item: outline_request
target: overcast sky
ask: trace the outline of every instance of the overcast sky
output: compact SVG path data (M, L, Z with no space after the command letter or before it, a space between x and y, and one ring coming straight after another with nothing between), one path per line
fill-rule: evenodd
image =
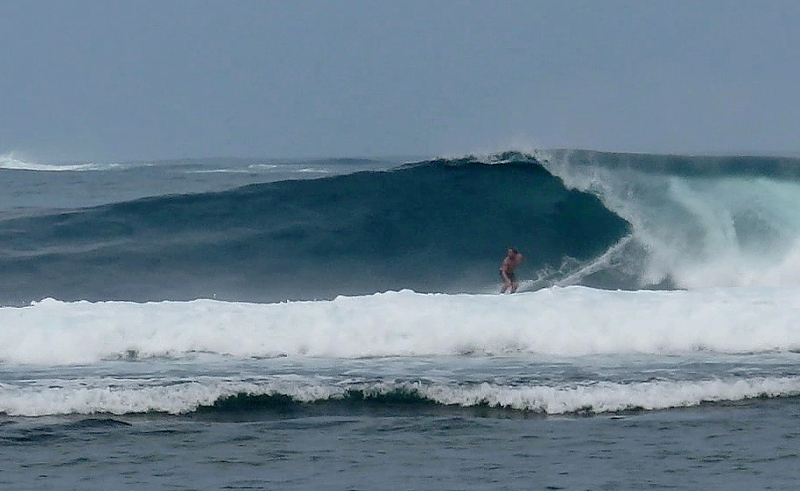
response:
M42 160L130 160L220 156L277 157L455 155L517 147L576 147L606 150L682 153L800 153L800 2L795 0L581 1L487 1L403 0L272 1L84 0L35 1L0 0L0 154L14 153Z

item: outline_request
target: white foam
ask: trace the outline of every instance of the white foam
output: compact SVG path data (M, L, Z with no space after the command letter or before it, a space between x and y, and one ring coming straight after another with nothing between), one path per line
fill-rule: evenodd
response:
M0 169L33 171L48 172L57 172L72 171L76 172L106 170L117 168L120 165L112 163L103 164L91 163L75 163L53 164L47 164L28 161L16 156L13 154L0 155Z
M99 413L122 414L157 412L173 414L182 414L194 411L203 406L211 406L217 401L239 394L260 395L285 395L300 403L343 398L346 392L345 387L335 384L327 384L316 378L293 376L277 376L256 380L244 381L218 377L202 376L184 380L156 378L148 379L140 378L90 377L77 380L41 379L14 386L10 384L0 385L0 413L16 416L39 416L69 414L88 414Z
M47 300L24 307L0 307L0 361L10 364L82 364L136 352L140 357L175 356L191 352L207 352L244 357L258 356L327 357L437 356L474 352L498 353L515 351L570 356L604 353L680 353L699 349L733 353L800 349L800 289L714 289L691 291L603 291L580 287L555 288L511 295L470 295L418 294L410 291L392 292L360 297L340 297L331 301L256 304L201 300L186 302L130 303L125 302L75 303Z
M572 163L568 153L564 158L544 160L544 164L552 174L562 179L566 186L594 194L611 210L631 224L633 237L647 252L646 264L642 265L644 283L657 284L666 278L685 288L740 286L800 286L800 214L796 205L800 197L800 183L787 180L734 176L708 178L658 174L626 167L616 169L594 164Z
M81 380L80 383L60 384L56 381L47 381L49 385L39 384L35 387L18 388L4 387L0 395L0 412L13 416L38 416L68 414L85 414L100 413L121 414L155 412L163 412L177 414L193 411L202 405L211 405L217 399L235 394L240 391L249 392L257 391L257 387L246 383L231 384L215 383L205 383L201 380L182 384L158 385L148 385L139 380L122 383L118 380L112 385L90 380Z
M615 412L638 409L651 410L696 406L708 402L737 401L758 397L783 397L800 395L800 377L784 377L735 380L681 381L662 381L626 384L607 382L571 387L530 386L526 387L500 387L485 383L477 387L468 388L447 386L439 386L423 391L432 399L440 403L467 406L481 405L539 412L547 414L565 414L586 411L597 413Z
M2 385L0 392L0 413L12 416L34 416L107 413L120 415L153 412L185 414L238 394L287 396L299 403L339 400L356 391L372 396L401 391L444 405L467 407L483 406L536 412L553 415L581 412L604 413L631 410L654 410L693 406L711 402L738 401L759 397L787 397L800 395L800 377L753 378L749 379L720 379L697 381L663 381L632 383L599 382L591 384L555 386L533 385L516 387L485 383L477 385L451 384L430 384L418 382L345 382L295 376L275 377L250 381L242 381L210 377L200 377L187 381L104 378L90 378L77 381L40 380L20 386Z

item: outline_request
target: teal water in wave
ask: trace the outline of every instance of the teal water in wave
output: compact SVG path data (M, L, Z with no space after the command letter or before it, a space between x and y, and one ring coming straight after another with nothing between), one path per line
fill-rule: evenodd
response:
M626 233L627 225L590 194L567 189L532 157L519 159L499 165L468 161L435 161L397 167L389 171L372 170L307 180L296 179L250 185L223 191L170 194L76 209L41 212L0 221L0 240L6 252L2 259L4 292L0 302L25 302L50 297L66 300L180 300L206 298L255 301L306 300L407 288L427 292L479 292L494 288L498 258L512 244L527 251L530 275L562 264L568 257L581 262L599 255ZM21 279L36 276L36 283Z
M800 232L800 216L794 204L800 197L797 159L757 157L695 157L613 154L582 151L558 151L535 156L510 152L493 156L413 162L344 159L285 163L253 160L185 161L64 167L19 165L17 169L0 169L5 178L0 225L0 304L23 304L49 297L65 300L183 300L205 298L260 302L324 299L408 288L418 292L485 293L498 288L497 265L506 247L516 246L527 255L520 273L524 289L576 284L609 289L678 288L790 284L800 276L800 249L795 242Z
M7 489L592 489L791 489L800 477L798 448L800 239L798 160L761 157L704 157L615 154L568 150L445 159L279 161L222 159L134 163L41 164L0 159L0 458L0 484ZM525 253L520 294L500 296L497 269L507 246L514 244Z

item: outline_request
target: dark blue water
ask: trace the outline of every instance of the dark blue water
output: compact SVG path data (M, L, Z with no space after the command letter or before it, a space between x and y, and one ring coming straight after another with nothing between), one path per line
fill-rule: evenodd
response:
M98 417L81 419L7 422L0 427L1 484L9 489L71 489L94 490L123 489L359 489L382 490L405 489L733 489L792 489L797 485L800 438L798 406L762 401L744 406L712 407L692 410L584 418L512 418L415 414L400 407L364 414L297 418L252 414L235 421L211 418Z
M257 161L178 161L105 168L97 171L61 172L2 170L11 193L23 198L9 198L0 228L1 255L0 304L22 304L48 297L66 300L150 300L208 298L261 302L333 298L340 294L357 295L407 288L420 292L481 293L492 283L486 276L508 246L517 246L526 254L526 276L542 288L574 276L573 284L612 289L687 287L675 264L653 264L664 255L718 255L750 249L761 257L785 246L798 227L796 216L773 216L786 205L775 200L785 190L758 190L763 181L789 187L798 181L797 159L757 157L691 157L616 154L560 151L544 157L510 152L489 157L423 161L404 165L392 161L342 160L274 165ZM634 240L616 253L616 261L581 270L632 234ZM744 205L728 202L744 191ZM721 234L729 243L711 244ZM732 189L716 189L729 183Z
M516 160L497 166L467 160L422 162L387 171L368 171L312 180L293 180L256 184L224 191L164 195L85 208L42 213L0 221L0 239L5 251L0 260L4 273L0 287L1 303L25 303L47 297L65 300L147 300L207 298L254 301L270 301L332 298L339 294L363 294L405 288L427 292L476 292L487 286L486 270L491 270L508 245L524 246L532 272L561 264L568 257L582 261L599 255L628 231L627 223L606 209L593 195L567 189L532 157L515 155Z

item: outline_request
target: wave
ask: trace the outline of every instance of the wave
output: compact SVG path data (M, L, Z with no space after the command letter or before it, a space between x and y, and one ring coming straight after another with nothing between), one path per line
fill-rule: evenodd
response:
M675 354L700 350L724 353L744 353L800 350L800 331L796 327L800 289L717 289L694 291L605 291L582 287L554 288L513 295L420 294L409 291L391 292L360 297L341 297L328 301L263 304L235 303L207 300L150 303L41 301L26 307L0 307L0 337L4 338L0 359L7 364L73 365L120 358L179 357L201 352L238 357L321 357L344 358L522 353L570 356L601 354Z
M332 413L341 412L351 414L358 410L412 411L417 413L427 411L495 410L546 415L595 414L658 410L698 406L702 404L738 402L753 399L796 397L800 394L800 377L761 377L745 379L716 379L693 381L656 381L629 383L600 382L559 386L539 385L510 386L487 383L451 385L418 381L328 383L320 379L276 378L252 382L234 381L212 378L189 381L174 381L169 384L149 384L145 381L115 379L104 384L93 379L67 385L62 381L43 381L48 387L5 388L0 394L0 412L9 416L39 416L85 414L107 414L120 415L153 413L233 416L256 412L285 414Z
M334 159L312 169L336 169L337 175L315 174L316 179L299 179L311 162L293 162L288 180L260 183L223 191L159 195L148 198L55 212L46 210L0 220L0 305L23 305L49 297L67 301L86 300L155 301L206 298L252 302L331 299L339 295L365 295L388 290L479 294L497 290L500 281L496 271L507 247L516 245L527 257L519 272L524 290L573 285L607 289L687 289L717 287L792 287L800 285L800 213L795 205L800 199L800 159L761 157L712 157L627 154L562 150L529 154L506 152L494 155L420 161L385 170L363 170L377 164L372 161ZM243 162L227 166L212 162L177 162L185 172L218 172L243 169ZM290 167L248 160L245 167L263 166L273 173Z
M525 244L528 271L558 270L566 259L585 263L625 236L628 224L605 208L595 196L567 189L533 157L517 156L500 165L490 165L471 159L430 161L386 171L369 171L312 180L292 180L252 185L222 192L162 196L40 216L0 220L0 260L5 274L0 279L0 303L18 304L49 297L65 300L181 300L205 298L252 301L311 300L408 288L422 292L476 293L494 289L499 281L498 266L508 246Z
M93 163L89 162L53 164L33 162L17 157L12 153L0 155L0 169L9 170L31 171L42 172L62 172L69 171L74 172L97 171L113 170L121 167L121 165L116 163Z
M598 196L606 207L630 224L632 241L618 253L616 271L632 271L640 286L666 284L681 288L760 286L796 286L800 284L800 213L795 204L800 198L800 159L793 158L740 156L720 157L625 154L583 151L560 151L543 164L568 187Z
M309 160L289 159L221 158L207 158L201 159L193 158L150 161L90 162L75 161L61 162L40 162L19 156L13 153L0 154L0 170L42 172L40 173L123 171L147 168L177 170L190 174L272 174L290 175L295 174L314 174L327 175L340 174L352 171L396 166L399 158L368 159L364 158L329 158Z

